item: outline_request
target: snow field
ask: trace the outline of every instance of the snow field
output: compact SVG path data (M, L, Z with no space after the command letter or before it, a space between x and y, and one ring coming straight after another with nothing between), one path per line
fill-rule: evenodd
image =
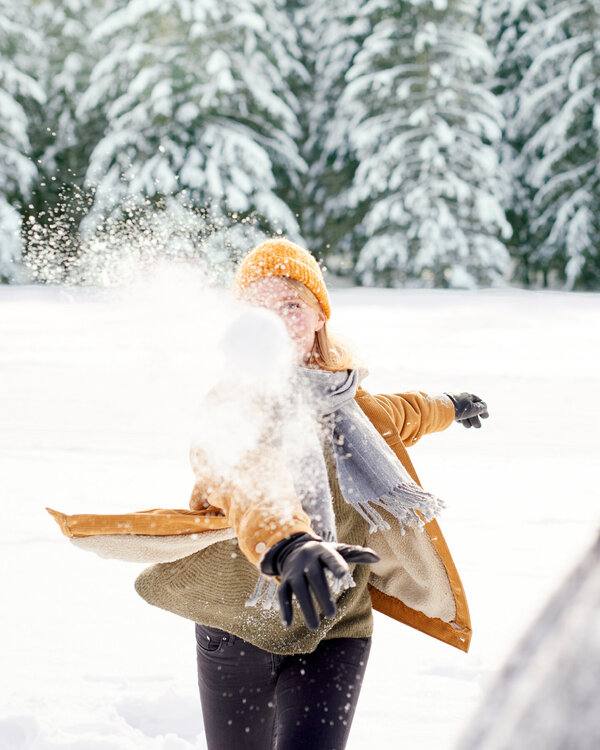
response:
M96 558L73 548L43 509L47 505L69 513L186 506L193 479L186 459L195 406L218 366L214 345L229 315L221 296L198 288L193 277L171 276L144 287L110 296L88 290L0 286L0 475L2 479L0 538L3 589L0 709L1 750L202 750L205 746L196 688L193 624L148 606L133 591L133 581L141 566ZM473 391L488 401L491 416L479 432L454 425L444 433L426 437L411 452L423 484L446 500L447 508L440 522L467 591L474 629L471 652L464 654L377 614L372 654L348 749L414 747L450 750L518 637L593 539L598 526L597 488L600 477L595 430L600 414L597 389L600 372L600 296L496 290L474 292L343 289L332 291L333 327L352 339L372 370L364 386L373 391Z

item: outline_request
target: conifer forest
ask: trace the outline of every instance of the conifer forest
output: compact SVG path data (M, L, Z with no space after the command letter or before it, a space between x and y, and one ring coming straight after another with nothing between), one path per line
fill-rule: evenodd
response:
M123 264L123 254L191 259L214 273L264 235L284 234L310 248L332 272L360 285L470 288L511 284L527 288L600 290L600 0L104 0L0 0L0 279L4 282L97 283Z

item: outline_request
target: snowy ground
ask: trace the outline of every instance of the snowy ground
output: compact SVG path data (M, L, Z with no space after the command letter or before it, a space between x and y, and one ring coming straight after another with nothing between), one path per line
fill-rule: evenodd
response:
M210 351L221 322L217 309L192 280L168 275L165 281L109 299L91 291L0 287L0 543L2 572L0 738L1 750L187 750L205 748L196 689L193 625L147 605L132 591L138 565L104 560L72 548L43 508L48 505L66 512L106 512L157 507L186 507L192 478L186 459L193 408L214 364ZM491 417L480 432L454 425L411 449L423 483L447 501L441 524L468 593L474 630L472 648L468 656L384 617L377 616L373 650L349 748L450 750L519 635L594 538L600 516L597 488L600 484L597 429L600 419L600 295L490 291L473 292L342 289L333 292L334 326L350 336L371 366L366 386L373 390L473 391L488 401Z

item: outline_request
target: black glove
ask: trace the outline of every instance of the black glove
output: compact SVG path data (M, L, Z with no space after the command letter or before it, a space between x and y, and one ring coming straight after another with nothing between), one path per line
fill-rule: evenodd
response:
M368 548L337 543L325 542L306 533L297 533L280 541L267 551L260 565L261 572L266 575L280 577L280 584L278 593L281 619L288 628L293 621L292 594L295 594L308 628L315 631L319 625L319 618L311 594L315 597L325 617L333 617L336 611L336 605L331 593L324 570L329 569L335 577L341 579L349 572L348 563L374 563L379 561L379 557Z
M455 421L459 422L467 428L473 427L480 428L481 426L480 418L485 419L489 417L487 405L476 395L464 392L459 394L446 394L453 402L455 409Z

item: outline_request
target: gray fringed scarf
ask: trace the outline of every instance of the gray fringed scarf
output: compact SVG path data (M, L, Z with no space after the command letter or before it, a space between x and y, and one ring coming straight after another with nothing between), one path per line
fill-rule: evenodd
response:
M316 533L326 541L337 541L334 515L325 461L318 433L319 422L333 448L338 481L343 498L369 523L370 533L391 527L381 511L386 511L400 523L402 532L408 527L423 528L425 522L432 520L443 507L442 501L416 484L398 459L355 401L360 371L348 370L337 372L298 368L295 391L299 403L310 408L312 429L304 424L285 419L281 422L280 442L284 455L290 455L289 446L298 449L289 464L297 493ZM261 601L266 609L274 605L277 583L262 575L247 605L253 605ZM353 585L352 577L348 576L337 585L337 591ZM297 437L300 429L303 437Z

